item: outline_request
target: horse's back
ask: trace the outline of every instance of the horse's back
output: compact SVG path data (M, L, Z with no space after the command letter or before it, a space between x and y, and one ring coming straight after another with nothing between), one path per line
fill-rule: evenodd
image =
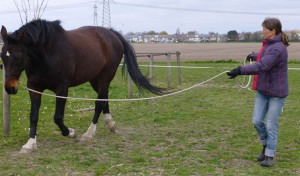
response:
M75 86L91 80L95 78L101 71L107 67L110 67L114 70L116 70L122 58L123 54L123 47L122 43L116 35L109 30L101 27L88 26L82 27L75 30L66 31L66 35L73 49L72 57L76 61L75 72L73 77L72 86Z
M102 27L90 26L86 26L74 30L68 31L66 31L68 38L71 42L71 45L75 48L86 48L88 51L90 47L91 48L97 47L98 51L99 50L99 46L105 53L103 53L103 54L111 52L123 52L123 46L121 42L117 36L114 33L107 29Z

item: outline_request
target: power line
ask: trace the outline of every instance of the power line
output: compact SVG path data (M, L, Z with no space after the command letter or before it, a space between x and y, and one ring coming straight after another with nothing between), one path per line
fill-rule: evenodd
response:
M151 5L131 3L117 2L114 4L119 5L135 7L147 8L158 9L167 10L182 11L191 12L210 13L230 14L253 15L271 15L290 16L300 16L300 13L275 13L269 12L271 13L261 12L254 12L236 11L216 10L197 9L191 8L170 7L164 6ZM94 1L90 1L88 2L80 3L66 4L54 6L49 6L48 5L47 10L55 10L62 9L80 7L87 6L91 6L96 2ZM3 11L0 11L0 14L7 14L18 13L17 10L7 10ZM110 1L108 0L103 0L106 1Z
M231 14L236 14L255 15L273 15L290 16L300 16L300 13L272 13L254 12L236 11L217 10L196 9L190 8L171 7L163 6L150 5L131 3L117 2L116 4L119 5L129 6L136 7L148 8L157 9L167 10L182 11L193 12L212 13Z

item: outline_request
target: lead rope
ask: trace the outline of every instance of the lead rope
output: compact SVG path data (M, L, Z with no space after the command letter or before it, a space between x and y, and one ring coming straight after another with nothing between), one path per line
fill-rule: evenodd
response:
M19 84L20 86L26 90L39 94L52 97L64 99L80 100L91 101L137 101L148 100L160 98L169 96L181 93L194 88L201 85L206 83L230 71L225 71L209 79L198 84L192 86L188 88L175 92L159 96L145 98L129 99L97 99L79 98L72 97L58 96L49 94L40 92L26 87Z
M39 94L52 97L64 99L80 100L89 101L116 101L114 102L121 101L135 101L150 100L165 97L181 93L194 88L198 86L202 85L224 74L230 71L225 71L209 79L198 84L192 86L188 88L175 92L159 96L145 98L127 99L98 99L80 98L70 97L60 96L49 94L37 91L21 85L20 83L19 85L26 90ZM235 82L238 87L244 89L248 87L251 81L251 74L249 77L248 83L244 86L239 84L236 78L235 77ZM246 58L244 61L244 65L246 65ZM252 62L253 61L250 61L250 65ZM244 78L243 83L245 79L246 78ZM247 88L250 90L252 89Z

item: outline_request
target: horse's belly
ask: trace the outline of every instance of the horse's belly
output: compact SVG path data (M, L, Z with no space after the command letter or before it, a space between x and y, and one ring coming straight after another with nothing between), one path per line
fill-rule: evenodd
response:
M76 86L90 81L96 77L100 71L96 71L90 70L87 68L86 69L82 69L75 73L73 78L71 82L71 86Z

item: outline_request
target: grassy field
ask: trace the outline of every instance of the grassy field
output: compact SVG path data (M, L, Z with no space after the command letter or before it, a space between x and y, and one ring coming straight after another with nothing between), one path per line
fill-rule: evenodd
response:
M225 74L206 84L183 93L159 99L135 102L111 102L110 106L112 115L117 124L117 133L110 133L103 122L99 121L95 138L87 143L79 142L80 137L87 129L92 119L93 112L77 113L77 109L92 107L95 102L68 100L66 107L65 122L67 126L75 129L78 134L77 139L72 139L61 136L58 128L54 123L53 116L55 99L43 96L37 133L38 151L31 154L19 154L18 152L28 139L30 103L28 93L20 87L17 95L11 96L11 137L0 136L0 175L141 175L265 175L300 175L300 112L299 103L300 91L299 70L289 70L289 76L290 94L279 119L279 134L277 154L275 165L269 168L261 167L255 159L261 150L260 140L252 124L252 114L255 98L255 92L237 88L233 80L229 80ZM182 69L182 84L178 86L176 68L172 68L172 83L175 92L199 83L222 72L238 66L242 63L234 63L194 62L182 62L182 66L215 67L210 69ZM127 80L122 78L121 73L118 72L110 87L109 98L127 98ZM96 94L91 89L89 84L85 84L69 90L69 96L80 97L96 98ZM155 85L166 87L167 83L167 68L155 68ZM141 94L134 88L133 98L154 96L150 94ZM289 67L300 68L300 63L291 63ZM23 74L20 81L24 86L27 80ZM148 74L147 68L142 67L143 73ZM0 130L2 133L2 114L1 112ZM162 65L165 63L156 63Z

